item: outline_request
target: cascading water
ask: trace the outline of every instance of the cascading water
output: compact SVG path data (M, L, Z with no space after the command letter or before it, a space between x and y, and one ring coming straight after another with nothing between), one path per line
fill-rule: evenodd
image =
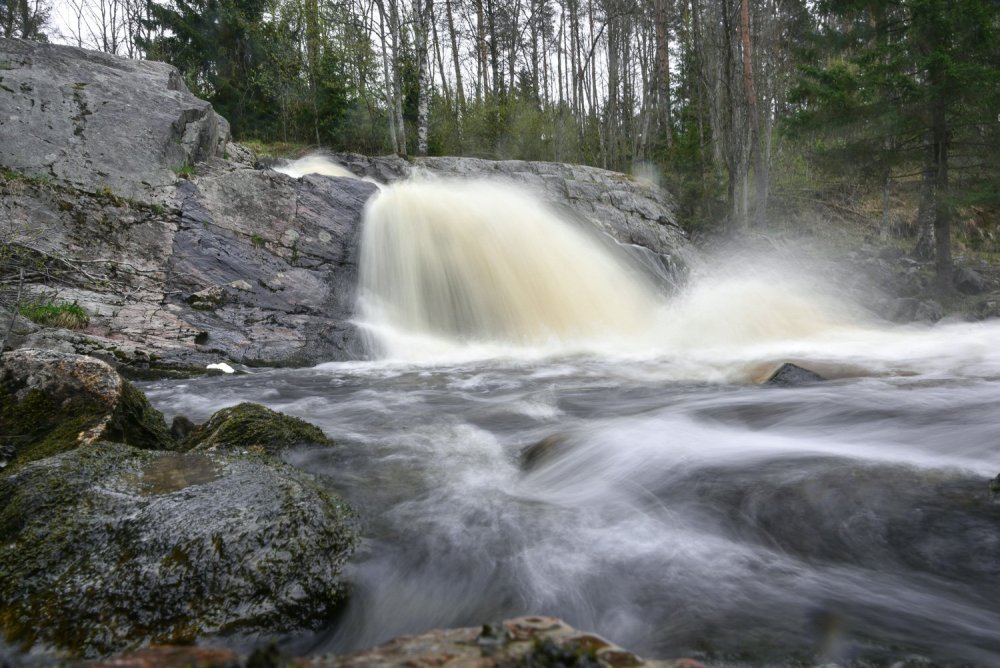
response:
M643 342L654 327L663 305L649 283L585 231L564 220L519 190L482 181L433 180L395 184L384 190L367 207L361 244L360 285L362 318L388 357L413 359L429 352L427 343L436 342L435 350L454 353L460 347L491 344L566 350L609 344L621 346Z
M602 244L507 187L442 181L391 185L371 203L363 235L360 317L384 359L144 386L159 408L200 421L222 406L249 400L313 421L338 442L336 447L290 451L285 459L319 475L358 509L366 540L350 567L351 600L341 619L317 634L282 640L289 652L345 651L440 626L473 626L522 614L552 614L647 655L668 658L696 653L712 665L1000 665L1000 507L991 496L989 480L1000 471L1000 349L997 323L963 323L904 328L872 323L801 275L725 259L722 271L700 273L678 296L659 291ZM788 389L751 386L758 366L779 361L811 362L840 371L841 380ZM521 458L524 447L541 442L530 459Z

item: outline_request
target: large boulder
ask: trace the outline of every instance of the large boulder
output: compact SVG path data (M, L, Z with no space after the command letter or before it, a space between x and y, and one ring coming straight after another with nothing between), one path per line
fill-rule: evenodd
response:
M181 167L223 154L229 133L227 121L215 114L210 104L189 93L178 70L164 63L126 59L89 50L14 39L1 39L0 52L0 165L36 176L47 177L91 191L106 188L123 197L145 201L156 198L156 188L173 184Z
M23 349L0 354L0 470L9 465L20 466L28 462L102 440L110 440L150 449L166 449L174 444L161 413L152 407L143 394L103 361L77 355L43 350Z
M0 634L18 648L63 657L94 657L150 643L189 643L202 636L273 633L320 627L335 613L346 591L340 571L357 541L351 511L314 477L271 458L247 454L154 452L105 441L24 465L0 481Z
M285 449L301 445L333 445L332 441L317 427L303 420L277 412L258 404L245 402L218 411L204 424L194 430L185 442L184 449L197 450L243 450L263 452L274 456Z

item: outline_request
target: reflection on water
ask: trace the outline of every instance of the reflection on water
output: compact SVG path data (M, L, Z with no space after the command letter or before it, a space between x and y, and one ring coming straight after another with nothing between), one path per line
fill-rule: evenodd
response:
M336 448L292 450L286 459L323 477L362 514L365 540L350 568L353 598L338 625L314 637L287 640L292 651L347 650L435 627L469 625L526 613L553 614L644 654L667 657L703 652L714 659L776 665L786 659L890 662L914 654L981 665L1000 664L1000 507L991 500L988 481L1000 471L1000 356L997 325L953 325L922 331L844 335L837 341L792 345L785 354L872 369L872 375L789 389L720 382L729 370L779 356L778 348L730 350L724 364L707 356L624 358L581 356L511 358L453 364L370 362L146 385L150 398L163 411L201 421L222 406L250 399L315 422L340 443ZM553 435L560 445L523 469L521 449ZM899 366L910 375L890 375Z

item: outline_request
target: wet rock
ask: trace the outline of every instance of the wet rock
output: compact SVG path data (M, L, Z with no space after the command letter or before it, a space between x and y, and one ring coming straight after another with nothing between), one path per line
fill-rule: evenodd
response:
M350 509L310 475L271 458L215 452L181 453L143 450L120 444L103 442L27 464L0 479L0 614L0 631L8 642L21 648L52 648L63 657L96 657L150 643L188 644L205 635L276 633L319 627L337 610L346 592L340 571L357 541Z
M267 453L272 455L290 447L307 444L316 445L334 445L332 441L317 427L303 420L274 411L258 404L245 402L217 411L205 424L193 430L185 444L186 449L201 451L208 450L253 450Z
M827 380L821 375L792 363L784 363L767 379L762 384L767 386L790 387L813 384Z
M561 434L556 434L545 437L536 443L526 447L520 451L520 459L521 469L525 471L533 471L566 451L568 444L568 437Z
M0 446L15 454L5 460L17 465L102 440L110 440L150 449L165 449L175 444L162 415L149 404L145 396L104 362L92 358L44 350L23 349L0 355Z
M198 427L188 418L182 415L178 415L173 418L170 427L170 432L174 439L179 442L183 441Z
M508 668L520 667L555 668L559 666L567 668L623 668L629 666L667 668L703 668L700 663L686 659L675 661L661 661L645 660L595 635L576 630L557 618L536 616L518 618L480 627L431 631L425 634L398 638L375 648L343 656L312 657L296 660L293 664L305 668L403 668L409 666L438 666L444 668Z
M239 668L243 663L240 656L232 650L213 648L203 648L191 646L169 646L161 645L148 647L111 659L89 663L86 668L164 668L182 666L186 668Z
M934 300L923 300L911 297L905 297L889 302L884 315L890 320L898 323L921 322L936 322L944 317L944 309Z

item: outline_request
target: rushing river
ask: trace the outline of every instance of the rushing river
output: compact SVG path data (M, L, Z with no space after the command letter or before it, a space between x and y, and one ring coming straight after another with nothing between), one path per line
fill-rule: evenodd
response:
M799 660L884 665L913 656L985 666L1000 665L1000 510L989 481L1000 472L1000 329L996 323L903 328L880 324L803 278L755 269L696 273L682 293L671 296L607 247L511 194L483 184L389 188L371 205L363 239L359 315L378 360L143 385L152 402L166 413L202 421L220 407L251 400L316 423L338 446L285 452L286 460L321 477L359 511L364 541L348 568L353 593L342 617L314 636L283 639L290 652L347 651L430 628L475 625L523 614L551 614L650 657L703 656L720 664L782 665ZM755 384L785 360L811 367L832 380L797 388Z
M780 663L788 657L899 659L912 654L1000 666L1000 507L991 498L989 480L1000 472L1000 356L997 325L953 325L897 339L892 366L907 366L906 375L880 373L791 389L681 378L696 371L689 360L658 357L625 359L586 355L455 363L350 363L146 385L149 397L164 412L203 420L218 408L247 399L313 421L339 442L337 447L298 449L285 459L322 477L360 511L365 540L348 571L354 591L346 613L330 631L292 645L292 651L348 650L436 627L473 625L527 613L556 615L636 651L663 657L705 652L711 657ZM872 346L849 355L852 363L884 368L889 350ZM544 439L550 447L525 466L521 450ZM702 375L719 373L709 364Z

